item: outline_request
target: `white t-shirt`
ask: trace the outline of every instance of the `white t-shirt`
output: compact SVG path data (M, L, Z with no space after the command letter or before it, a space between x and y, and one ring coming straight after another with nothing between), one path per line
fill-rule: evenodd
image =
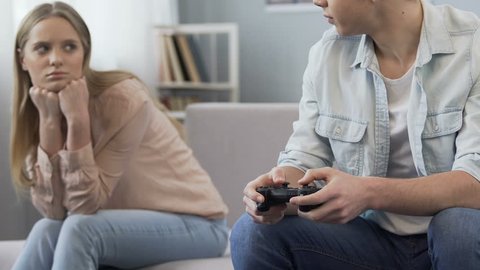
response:
M383 78L387 91L387 95L389 110L390 144L390 151L387 175L388 178L413 178L418 177L411 152L407 128L407 118L408 104L413 82L414 64L401 78L395 79ZM383 228L391 232L401 235L425 233L428 227L431 217L400 215L382 211L372 211L367 218L374 220Z

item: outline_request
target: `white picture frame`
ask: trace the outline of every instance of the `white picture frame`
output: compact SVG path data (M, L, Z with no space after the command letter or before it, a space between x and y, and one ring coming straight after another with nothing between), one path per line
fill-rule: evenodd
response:
M269 12L320 12L322 9L314 5L312 0L265 0L266 11Z

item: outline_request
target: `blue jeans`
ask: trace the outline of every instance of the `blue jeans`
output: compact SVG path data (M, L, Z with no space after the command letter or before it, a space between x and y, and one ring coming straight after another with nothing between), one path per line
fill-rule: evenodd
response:
M228 230L225 220L210 220L197 216L142 210L102 210L93 215L71 215L63 221L48 219L39 220L34 226L29 235L24 248L13 269L17 270L36 269L56 269L60 270L71 269L97 269L102 265L116 267L124 269L134 268L176 260L205 257L214 257L221 256L226 248L228 237Z
M295 216L288 216L276 225L265 225L254 223L248 215L244 214L235 224L231 236L232 260L236 270L259 269L277 270L282 269L321 270L393 269L426 270L431 269L446 270L458 269L467 270L480 268L480 210L461 208L452 208L441 211L432 219L427 234L403 236L396 235L382 229L376 223L359 217L346 224L333 224L317 223Z

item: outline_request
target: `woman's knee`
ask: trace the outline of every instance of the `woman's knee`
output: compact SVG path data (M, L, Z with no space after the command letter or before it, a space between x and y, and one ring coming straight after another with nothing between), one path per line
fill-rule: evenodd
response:
M62 226L63 222L63 221L59 220L55 220L46 218L43 218L36 222L33 227L29 235L29 238L40 238L47 241L51 243L55 243L56 242Z
M69 238L76 237L85 238L95 232L95 225L98 221L96 215L88 215L74 214L76 215L71 215L66 218L62 227L62 231L61 233L63 237L67 236Z

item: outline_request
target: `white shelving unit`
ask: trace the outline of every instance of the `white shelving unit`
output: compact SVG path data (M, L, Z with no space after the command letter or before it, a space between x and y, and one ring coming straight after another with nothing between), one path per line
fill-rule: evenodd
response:
M200 91L205 95L214 95L220 93L217 91L222 91L228 93L228 102L239 102L239 49L238 26L234 23L209 23L207 24L190 24L166 25L154 26L156 36L163 35L191 35L197 38L201 37L208 40L208 46L201 51L207 51L203 58L206 64L206 70L209 78L208 82L175 81L165 82L159 81L157 88L160 97L163 91L173 93L177 91ZM221 35L226 37L227 44L222 46L227 47L228 51L225 55L219 56L220 44L219 40ZM225 68L219 66L219 60L224 61L221 63L226 63L228 69L227 78L219 78L220 68ZM171 114L181 120L184 118L184 111L173 111ZM227 57L226 62L225 59L219 59L219 57Z

